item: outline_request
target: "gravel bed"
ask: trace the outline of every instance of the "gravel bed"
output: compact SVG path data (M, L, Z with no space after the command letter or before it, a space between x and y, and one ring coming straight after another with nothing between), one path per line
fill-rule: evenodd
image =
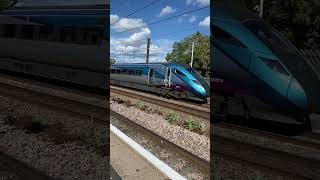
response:
M211 167L211 179L216 180L236 180L234 179L241 180L306 180L303 178L295 177L294 175L290 175L276 171L272 170L272 169L255 166L251 164L239 160L235 160L223 157L223 156L216 155L212 157L212 161L214 161L210 163L215 167Z
M177 125L173 125L166 121L161 115L155 114L150 114L140 110L132 106L128 107L122 104L119 104L111 100L110 109L126 117L142 126L163 137L179 146L196 155L210 162L210 138L207 136L192 132L181 127Z
M97 153L93 147L77 142L73 142L73 141L61 144L54 143L48 136L46 132L36 134L28 133L24 130L18 129L12 126L3 124L5 115L2 109L10 107L20 115L32 115L37 120L48 125L60 122L64 125L70 134L83 134L88 121L76 119L68 116L47 110L45 108L35 107L23 102L21 102L5 97L0 97L0 106L1 110L0 123L0 148L6 153L13 156L13 157L26 163L32 167L38 169L55 178L64 179L109 179L109 162L107 156L103 156Z
M256 145L280 151L285 152L296 154L300 156L302 156L320 160L320 150L318 149L314 149L310 147L295 145L291 143L281 141L273 139L262 137L253 136L247 133L240 132L215 126L213 126L213 129L214 133L228 138L236 139L241 142L245 142Z
M110 122L115 126L135 141L149 151L158 158L175 170L183 176L188 179L203 180L209 179L209 172L198 166L190 160L182 157L180 153L175 151L164 143L158 142L158 139L154 139L147 135L139 129L131 126L124 122L113 117L111 117Z
M113 98L118 98L125 101L129 101L133 104L137 104L142 102L151 109L155 111L162 112L160 113L165 114L172 111L172 109L168 109L168 108L153 104L148 102L142 101L139 99L129 97L121 95L114 93L111 92L111 97L112 97L110 101L112 102ZM180 118L185 119L192 117L193 119L197 119L202 125L202 133L209 136L210 132L210 121L206 120L208 119L203 119L196 117L188 115L190 114L186 114L184 113L180 112L176 114L179 114ZM199 106L201 106L200 104Z
M16 175L11 172L10 173L7 169L0 167L0 180L19 180L19 179Z

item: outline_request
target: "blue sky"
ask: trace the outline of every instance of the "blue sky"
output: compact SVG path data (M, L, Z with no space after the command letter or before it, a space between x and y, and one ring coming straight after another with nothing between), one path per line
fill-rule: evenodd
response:
M111 57L115 59L118 62L145 62L147 37L151 37L150 62L158 62L165 61L165 57L168 52L171 52L173 43L181 40L197 31L199 31L204 34L209 35L210 31L209 27L210 21L210 7L166 21L151 25L147 25L148 23L164 19L206 6L210 6L210 0L162 0L126 18L122 18L156 0L111 0L110 3L111 8L110 15L110 41ZM132 31L122 32L134 28L138 28Z

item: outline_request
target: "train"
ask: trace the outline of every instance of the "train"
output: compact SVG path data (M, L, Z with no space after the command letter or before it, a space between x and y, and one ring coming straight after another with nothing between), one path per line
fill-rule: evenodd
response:
M183 99L202 103L207 102L209 95L210 90L208 85L204 78L195 71L192 67L188 67L178 63L165 62L163 63L123 63L115 64L111 65L110 70L110 84L112 84L141 90L156 93L163 96L176 98L177 99Z
M78 85L87 89L95 89L103 92L108 89L109 83L108 65L109 49L109 1L103 0L84 0L74 1L54 0L42 1L32 0L22 1L9 1L8 7L0 11L0 69L2 72L19 73L25 76L36 77L40 77L46 80L53 80L59 82L64 82L69 87Z
M239 2L235 1L229 2L225 1L216 2L212 7L211 12L211 31L212 35L211 52L211 68L212 72L211 79L211 89L215 107L212 113L217 116L227 117L231 115L235 115L244 117L248 119L262 119L284 123L300 125L305 128L310 128L310 113L320 113L320 87L319 78L311 67L296 48L278 32L259 17L252 13Z

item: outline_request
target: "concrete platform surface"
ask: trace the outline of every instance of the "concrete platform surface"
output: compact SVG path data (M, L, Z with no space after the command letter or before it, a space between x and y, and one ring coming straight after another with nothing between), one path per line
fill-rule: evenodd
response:
M151 180L149 179L156 180L169 180L169 178L159 170L150 163L127 144L121 139L117 136L114 133L110 132L110 161L112 166L119 176L124 180Z

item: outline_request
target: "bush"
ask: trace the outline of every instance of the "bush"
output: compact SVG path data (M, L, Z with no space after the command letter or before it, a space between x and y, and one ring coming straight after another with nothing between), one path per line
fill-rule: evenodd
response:
M107 128L99 127L95 127L97 128L90 128L87 135L89 143L93 146L97 148L106 147L108 144L108 132Z
M191 131L201 131L202 129L202 127L200 123L196 121L194 121L190 116L187 120L186 122L185 120L185 128Z
M136 103L136 107L140 110L145 111L147 108L145 104L143 102L139 101L137 105Z
M169 123L173 123L178 121L178 115L174 112L168 112L170 113L166 113L164 119L165 117L165 121L166 119Z

